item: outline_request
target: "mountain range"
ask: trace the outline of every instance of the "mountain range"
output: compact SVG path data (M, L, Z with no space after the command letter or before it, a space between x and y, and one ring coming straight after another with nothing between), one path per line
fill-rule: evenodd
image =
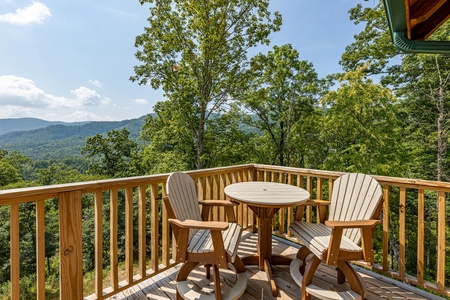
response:
M125 128L130 132L130 139L137 140L142 126L145 122L146 115L139 118L120 121L103 121L81 122L70 123L64 122L55 122L32 118L0 119L0 149L4 149L8 151L18 150L22 154L34 160L38 160L59 159L69 157L82 157L81 150L86 142L86 138L98 134L103 134L109 131Z

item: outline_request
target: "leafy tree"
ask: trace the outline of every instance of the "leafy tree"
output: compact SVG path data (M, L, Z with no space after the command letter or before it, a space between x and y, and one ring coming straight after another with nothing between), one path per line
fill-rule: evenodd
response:
M100 159L92 163L89 167L88 172L95 174L112 177L125 177L141 174L140 157L138 143L129 139L129 131L124 128L120 130L112 130L106 133L106 137L100 134L87 138L86 143L81 152L88 157L95 157Z
M448 152L446 148L448 141L448 117L449 63L448 56L442 55L430 55L402 54L393 47L387 25L383 6L380 1L373 9L368 8L364 9L359 5L350 11L352 20L366 24L365 29L359 34L355 36L355 42L348 46L342 57L341 63L347 71L369 62L371 67L366 70L366 74L376 74L381 83L392 88L399 99L398 119L403 121L397 127L404 132L399 138L402 142L400 147L408 153L408 159L402 158L403 172L398 176L436 180L447 180L449 164ZM435 265L435 242L437 238L434 234L436 221L436 195L430 196L425 198L425 227L428 237L425 247L426 262L424 275L434 279ZM449 40L449 21L432 35L428 39ZM416 261L414 247L417 243L416 236L412 233L408 239L407 249L413 248L411 252L406 253L406 261ZM390 244L390 250L394 257L390 261L398 261L398 242L397 237L391 237ZM398 214L393 213L390 217L392 226L398 226ZM409 218L406 226L415 229L414 218ZM416 205L413 201L408 199L407 204L408 209ZM415 272L415 266L407 265L408 272ZM398 210L394 202L391 206L392 213Z
M404 56L402 63L402 72L391 80L397 88L397 95L403 99L402 104L407 115L405 119L407 134L407 145L417 159L414 174L422 178L441 181L448 181L449 177L447 173L450 166L450 160L448 156L446 146L449 139L448 133L450 129L448 121L450 114L449 102L450 98L450 62L447 55L414 54ZM431 39L446 40L450 35L450 22L446 24L433 34Z
M17 169L9 162L5 160L0 160L0 186L5 186L9 184L14 183L20 180L20 175Z
M168 143L176 143L179 151L189 150L188 156L195 152L194 167L189 163L189 167L203 168L212 165L207 154L207 133L214 125L212 119L216 119L228 111L231 95L235 94L246 78L242 76L247 60L247 49L262 44L269 44L269 34L280 29L281 17L277 12L272 20L268 7L269 0L200 1L196 0L140 0L141 4L151 3L149 22L144 33L136 38L137 58L142 64L135 67L135 75L130 79L141 84L149 84L154 88L162 88L167 96L169 104L159 105L155 111L160 114L157 121L161 121L161 116L171 115L163 124L171 129L180 128L181 136L173 135L178 141L168 141ZM150 121L148 128L155 124Z
M261 131L268 143L270 156L269 164L292 165L296 159L293 157L296 153L291 146L291 135L293 126L312 114L317 103L324 82L319 79L313 65L306 61L299 60L299 53L288 44L281 46L274 46L273 50L268 52L267 55L260 54L251 59L251 66L248 77L253 79L247 91L242 91L242 102L246 113L250 112L255 114L256 118L252 116L246 116L245 122ZM302 134L298 129L297 135Z
M359 33L355 35L355 41L347 46L340 62L345 71L351 71L359 67L367 66L363 70L369 74L386 74L390 72L394 72L398 70L398 65L394 64L392 59L401 54L393 45L387 22L386 15L382 1L378 1L373 8L368 7L364 8L361 4L357 4L355 8L353 8L349 11L350 19L357 25L361 23L365 23L365 28Z
M341 78L341 86L335 91L330 92L321 100L327 109L323 121L323 140L330 152L323 166L324 169L332 170L369 173L383 175L392 175L401 174L402 167L404 167L400 145L401 137L396 116L397 107L395 98L389 89L384 88L380 85L374 84L372 80L365 78L363 67L347 73Z
M29 164L32 161L26 157L22 155L18 151L14 151L10 153L6 150L0 148L0 187L4 187L8 185L15 184L23 181L23 174L25 166Z
M183 170L194 169L197 165L197 151L192 139L192 132L184 124L185 119L177 118L178 114L176 113L177 107L170 101L156 103L154 109L157 115L153 116L149 115L143 128L141 134L141 138L149 145L144 149L143 160L147 170L152 173L162 173L171 172L175 170ZM243 163L252 161L253 153L252 148L253 144L250 143L251 135L244 132L239 128L238 121L238 113L229 113L216 116L207 121L208 129L205 133L204 153L203 160L206 167L212 167L228 165L238 163Z
M62 163L53 163L45 168L40 168L36 169L35 173L37 174L37 183L40 185L47 185L67 183L74 182L78 182L92 180L96 179L96 177L83 174L80 173L75 169L61 162Z

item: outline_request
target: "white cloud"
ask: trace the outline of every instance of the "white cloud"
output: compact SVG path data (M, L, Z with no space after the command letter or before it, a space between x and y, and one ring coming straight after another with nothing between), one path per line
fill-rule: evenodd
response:
M80 106L83 105L93 106L98 105L101 101L101 96L94 90L92 90L83 86L82 86L77 89L69 91L75 96L75 100Z
M18 107L33 107L45 109L57 109L63 107L65 108L78 109L85 106L106 106L110 104L111 100L100 95L94 90L82 86L74 90L69 91L75 96L71 98L56 96L46 93L41 89L37 87L33 81L27 78L10 75L5 76L0 76L0 106L5 106L12 105Z
M100 87L100 89L103 85L103 83L97 80L95 80L89 79L89 82L93 85L97 87Z
M0 110L0 118L7 118L14 117L19 115L23 117L28 117L33 116L35 112L34 109L27 107L11 105L2 106Z
M0 76L0 105L10 105L30 107L51 107L55 105L61 105L67 101L67 99L63 97L57 97L46 93L41 89L36 86L32 80L26 78L9 75L4 76Z
M135 102L137 104L144 105L148 105L149 103L149 101L145 99L139 98L138 99L134 99L133 102Z
M17 9L14 13L7 13L0 16L0 22L4 22L16 25L21 25L38 24L42 23L52 16L49 8L45 4L36 1L26 7Z

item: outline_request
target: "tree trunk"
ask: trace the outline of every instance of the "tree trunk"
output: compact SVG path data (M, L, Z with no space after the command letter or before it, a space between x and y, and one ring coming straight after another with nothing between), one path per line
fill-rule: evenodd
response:
M202 103L198 130L197 139L197 169L203 169L204 167L203 155L204 147L205 126L206 105Z
M438 161L437 166L437 180L442 182L443 178L443 160L445 155L446 149L445 136L444 132L445 112L445 108L444 104L445 100L444 91L444 86L442 75L440 71L439 64L436 57L435 61L436 65L437 72L439 79L439 86L437 98L438 112L438 118L437 122L438 130L438 151L437 156L438 154L437 161ZM432 95L433 93L430 87Z

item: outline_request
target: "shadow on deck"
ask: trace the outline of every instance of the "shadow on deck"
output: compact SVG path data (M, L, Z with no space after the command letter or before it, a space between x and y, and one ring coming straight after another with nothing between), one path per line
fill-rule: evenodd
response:
M245 294L240 299L248 300L275 299L300 299L300 289L292 280L288 266L273 266L273 272L278 289L277 297L272 296L265 272L260 270L255 266L247 266L248 285ZM368 292L366 300L397 299L444 299L411 286L360 268L356 268L366 282ZM175 280L180 265L176 266L108 299L150 299L154 300L171 299L176 299ZM341 286L336 285L335 270L322 264L318 267L313 283L323 288L339 290L348 288L347 283ZM207 280L204 276L204 267L200 267L191 273L190 280L194 289L207 293L214 292L213 280ZM242 257L256 252L257 235L249 232L244 232L238 254ZM298 245L278 239L273 239L273 252L282 254L294 258L298 250ZM234 273L221 271L224 291L235 282Z

